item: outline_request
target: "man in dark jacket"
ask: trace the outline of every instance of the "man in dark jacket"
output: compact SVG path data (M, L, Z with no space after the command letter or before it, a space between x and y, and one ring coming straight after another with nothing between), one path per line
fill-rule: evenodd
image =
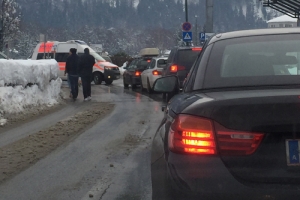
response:
M93 69L93 67L95 63L95 59L90 53L88 48L85 48L84 51L84 56L83 54L80 58L79 69L79 76L81 77L83 92L85 102L86 101L91 100L91 84Z
M70 79L71 91L74 102L77 99L78 95L78 80L79 76L78 75L78 71L79 57L77 54L77 50L74 48L73 48L70 50L72 54L67 58L66 67L66 74L67 72Z

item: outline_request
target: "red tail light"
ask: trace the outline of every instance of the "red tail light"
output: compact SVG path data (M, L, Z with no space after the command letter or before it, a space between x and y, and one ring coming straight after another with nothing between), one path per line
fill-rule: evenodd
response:
M152 60L147 60L148 63L152 62L150 61Z
M155 70L151 72L153 73L151 74L156 75L161 75L161 72L156 70Z
M135 72L135 76L140 76L141 74L141 72L137 71Z
M203 49L201 48L192 48L192 51L201 51Z
M169 132L168 139L168 144L169 148L172 152L179 153L204 154L202 155L213 155L217 154L217 148L216 144L218 144L218 148L219 154L224 155L236 156L249 155L253 154L257 149L262 141L265 134L259 133L236 131L227 129L216 123L215 122L216 138L212 121L204 118L192 116L181 114L175 120L172 124Z
M219 147L220 154L223 155L250 155L254 153L257 149L261 142L263 138L264 134L260 133L237 131L229 130L225 128L218 124L216 124L216 129Z
M170 67L170 71L174 73L176 73L178 71L185 70L185 67L183 66L173 65Z
M213 130L213 126L211 121L206 119L201 118L187 115L179 115L172 124L170 129L168 141L169 145L169 149L174 152L182 153L205 154L216 154L216 148Z

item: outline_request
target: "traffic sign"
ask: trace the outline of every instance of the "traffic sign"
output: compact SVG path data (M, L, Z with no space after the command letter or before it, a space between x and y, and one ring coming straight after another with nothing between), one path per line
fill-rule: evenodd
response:
M192 26L191 23L187 22L186 22L182 24L182 30L187 32L191 30Z
M200 41L204 41L208 39L216 33L207 33L201 32L199 35Z
M183 37L182 35L183 41L188 42L192 41L192 32L182 32L183 34L182 33Z
M200 39L200 41L205 41L206 39L206 34L203 32L202 31L199 35Z

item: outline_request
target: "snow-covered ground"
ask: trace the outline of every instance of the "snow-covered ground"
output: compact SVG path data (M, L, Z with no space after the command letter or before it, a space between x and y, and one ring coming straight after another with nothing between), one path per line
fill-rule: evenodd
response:
M27 108L30 108L38 106L52 106L58 103L58 102L62 81L58 76L59 68L58 63L54 60L0 60L0 71L1 69L0 78L0 125L4 125L6 123L6 119L3 118L7 114L15 114L25 112ZM27 86L29 84L33 84L35 85ZM6 86L8 85L14 85L12 86Z

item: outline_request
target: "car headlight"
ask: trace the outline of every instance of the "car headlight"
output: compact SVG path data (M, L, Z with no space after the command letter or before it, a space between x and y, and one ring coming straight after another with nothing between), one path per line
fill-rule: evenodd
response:
M106 67L103 68L106 70L112 70L112 68Z

